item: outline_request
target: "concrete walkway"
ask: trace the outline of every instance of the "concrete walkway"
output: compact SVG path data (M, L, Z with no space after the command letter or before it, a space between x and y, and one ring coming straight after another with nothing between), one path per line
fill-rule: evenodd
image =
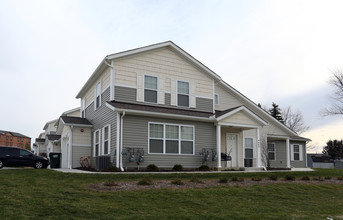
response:
M282 172L299 171L306 172L310 171L314 171L313 169L309 168L293 168L289 171L290 170L277 170L267 171L261 170L241 171L207 171L179 172L99 172L87 171L76 169L65 169L59 168L57 169L51 169L59 172L68 173L75 173L94 174L179 174L202 173L208 173L206 174L215 173L244 173L263 172L263 173L270 172Z

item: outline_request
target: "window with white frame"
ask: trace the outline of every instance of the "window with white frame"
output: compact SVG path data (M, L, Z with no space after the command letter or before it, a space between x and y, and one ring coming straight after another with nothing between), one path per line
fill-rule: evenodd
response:
M84 118L85 118L85 99L82 99L81 102L81 117Z
M293 152L294 158L293 156L294 160L300 161L298 160L300 160L300 146L295 144L294 146L293 144Z
M177 83L177 100L178 106L189 107L189 82L179 81Z
M268 155L268 159L270 160L274 160L276 159L275 148L275 143L268 143L267 147Z
M172 154L194 154L194 126L171 124L153 123L149 123L149 153Z
M244 162L244 167L252 167L253 165L253 138L245 138L244 141L244 151L245 155Z
M103 150L102 154L105 155L109 154L110 152L110 125L108 125L103 128L103 147L102 151Z
M158 103L157 102L157 77L146 75L144 77L144 102Z
M219 105L219 95L218 94L214 94L214 103L215 105Z
M98 130L94 132L94 156L99 156L100 146L100 130Z
M95 105L95 109L99 108L101 104L101 83L99 82L96 86L96 92Z

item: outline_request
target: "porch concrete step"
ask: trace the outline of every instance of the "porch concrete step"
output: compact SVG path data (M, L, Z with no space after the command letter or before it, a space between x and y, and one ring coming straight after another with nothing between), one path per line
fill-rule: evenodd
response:
M246 166L245 171L249 172L253 172L264 171L264 168L260 167L247 167Z

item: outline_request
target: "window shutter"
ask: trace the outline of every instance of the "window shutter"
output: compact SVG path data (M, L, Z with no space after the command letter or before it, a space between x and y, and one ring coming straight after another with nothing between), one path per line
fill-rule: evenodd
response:
M192 108L196 108L196 104L195 89L195 83L191 83L189 84L190 88L190 107Z
M160 77L158 79L158 104L165 104L165 94L164 83L164 79Z
M136 101L141 102L143 102L143 76L142 74L138 74L137 72L137 92Z
M291 161L294 161L294 145L289 146L291 147Z
M177 94L176 92L177 88L176 81L175 79L171 79L171 105L176 106L176 98Z
M303 161L303 152L302 145L299 145L299 161Z

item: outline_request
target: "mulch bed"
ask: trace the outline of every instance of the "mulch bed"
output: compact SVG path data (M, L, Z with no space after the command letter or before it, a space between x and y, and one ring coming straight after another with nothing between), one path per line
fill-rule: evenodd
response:
M183 185L176 185L171 183L171 180L168 181L164 180L155 180L152 185L138 185L137 182L139 181L133 182L115 182L116 186L106 186L105 183L96 183L87 185L86 188L92 190L104 192L119 191L130 191L141 190L164 189L171 189L175 190L180 189L193 189L197 188L220 187L224 186L237 187L242 187L256 185L263 185L283 183L287 183L294 184L292 183L311 184L343 184L343 181L334 179L326 180L328 179L320 180L314 180L306 181L302 180L288 181L279 179L275 181L264 179L260 181L254 181L246 179L243 181L230 181L230 180L226 183L219 183L219 179L213 179L211 180L202 180L201 179L202 183L196 183L189 180L182 180Z

